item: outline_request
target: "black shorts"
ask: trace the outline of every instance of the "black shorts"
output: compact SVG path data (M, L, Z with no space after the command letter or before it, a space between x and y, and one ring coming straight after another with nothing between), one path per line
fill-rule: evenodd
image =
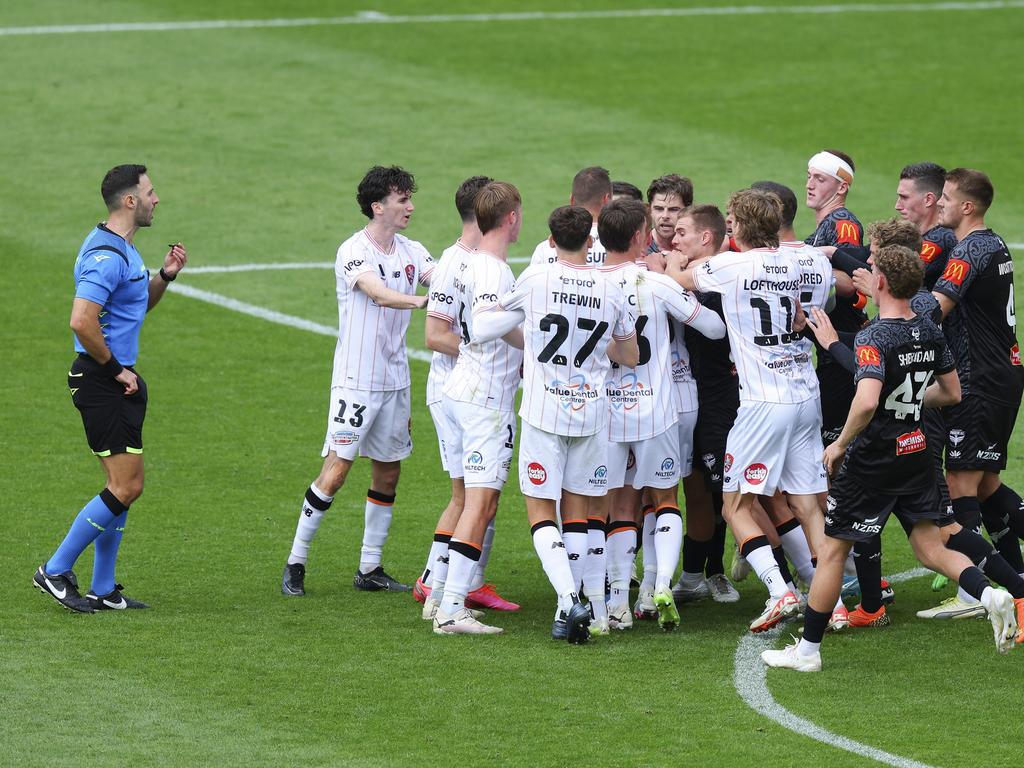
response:
M73 362L68 377L68 384L74 405L80 412L90 448L96 455L101 457L124 453L142 453L142 431L147 405L147 387L142 377L138 376L138 392L129 396L124 395L124 386L103 371L91 357L80 355Z
M978 394L967 394L959 404L943 409L946 429L945 446L946 470L979 470L998 472L1006 468L1008 443L1013 429L1020 403L1013 405L995 402Z
M925 435L928 448L932 455L935 472L937 489L940 496L940 511L942 515L939 522L940 526L950 525L956 522L952 510L951 502L943 468L943 452L946 436L945 422L941 409L929 408L922 411L922 427Z
M822 416L822 427L821 432L823 444L826 447L837 440L847 420L855 391L852 374L837 363L830 363L818 368L816 372L819 382Z
M727 438L735 420L738 409L738 401L729 401L718 403L712 401L706 404L702 402L699 407L697 420L694 430L694 455L695 463L699 458L704 468L705 482L709 491L722 491L724 473L723 469Z
M831 537L851 541L866 541L881 533L889 516L894 512L906 531L910 531L915 523L922 521L938 522L941 516L940 502L937 488L933 485L909 492L896 494L880 492L866 487L864 482L844 471L833 483L827 498L825 517L825 533Z

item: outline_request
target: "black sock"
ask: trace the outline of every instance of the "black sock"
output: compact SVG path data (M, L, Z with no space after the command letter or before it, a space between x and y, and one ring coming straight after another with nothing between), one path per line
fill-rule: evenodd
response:
M863 610L870 613L878 611L882 607L881 592L881 545L880 536L876 535L867 541L856 541L853 546L854 560L861 593L860 603Z
M808 605L805 609L803 638L809 642L821 644L828 623L831 619L831 611L826 613L816 611Z
M780 545L776 547L772 547L772 552L784 580L787 584L791 584L795 583L791 572L783 549Z
M682 567L684 573L700 575L704 574L704 568L706 560L706 549L709 542L699 541L692 538L688 535L684 535L682 549Z
M1012 489L1005 485L1000 485L996 491L980 505L982 520L992 542L999 552L1018 573L1024 572L1024 558L1022 558L1018 537L1011 527L1010 521L1012 516L1018 515L1021 499Z
M981 509L977 497L960 497L951 501L952 506L956 520L963 528L980 532L981 528Z
M723 497L721 492L712 492L712 501L715 514L715 528L712 538L706 547L706 559L705 574L708 576L724 574L724 566L723 561L725 546L727 526L722 516Z
M962 530L950 537L947 543L947 548L960 552L970 558L975 565L982 569L985 575L1001 586L1005 587L1014 598L1024 597L1024 580L988 542L981 535L963 528Z
M980 569L975 566L970 566L962 571L958 579L959 586L970 595L979 601L985 588L991 586Z

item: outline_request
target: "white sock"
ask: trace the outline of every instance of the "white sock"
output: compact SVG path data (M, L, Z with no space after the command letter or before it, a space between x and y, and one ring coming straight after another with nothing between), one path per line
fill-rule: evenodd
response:
M985 607L986 611L990 612L992 611L991 602L994 592L993 588L991 586L987 586L983 590L979 601L974 600L974 598L970 598L970 602L980 602ZM967 594L961 592L962 594Z
M654 542L656 553L656 574L655 591L670 589L672 579L679 560L683 537L683 522L679 509L672 507L662 507L656 514Z
M449 546L449 561L448 576L443 595L440 601L439 610L450 615L463 608L465 599L481 552L471 545L453 539Z
M641 592L654 592L657 576L657 555L655 543L655 530L656 516L653 509L649 509L644 512L643 522L642 545L643 576L640 587Z
M587 549L583 580L584 593L590 602L592 613L595 619L599 619L606 615L605 594L605 588L607 557L607 547L604 523L601 519L588 520Z
M812 557L805 534L801 526L797 526L779 537L787 558L796 570L799 578L807 584L811 583L814 575L815 569L811 559Z
M534 546L546 574L559 599L560 610L568 610L572 604L572 598L576 593L572 572L562 537L554 524L541 523L533 528L532 535Z
M586 561L587 541L588 535L585 521L568 521L563 523L562 538L567 555L575 586L573 591L579 593L581 589Z
M309 547L318 530L325 512L326 512L334 498L323 493L314 483L307 491L302 506L288 562L290 564L307 563Z
M975 598L965 591L958 584L958 589L957 596L959 600L965 603L973 605L978 603L979 601Z
M816 655L820 650L820 643L814 643L810 642L805 639L800 639L797 649L797 654L804 657Z
M635 558L637 531L635 526L622 524L618 526L613 524L606 539L606 550L607 554L606 565L611 591L609 603L618 607L629 604L629 588L633 562Z
M856 577L857 574L852 547L844 564L843 578Z
M485 582L485 571L490 555L495 533L495 520L493 517L488 525L483 538L481 550L481 556L474 573L470 586L470 592L471 592L483 586Z
M449 564L449 550L450 534L435 533L431 548L427 567L424 572L423 582L433 590L439 589L438 598L443 591Z
M392 514L395 497L369 490L364 513L364 532L360 557L359 571L365 574L375 569L381 564L383 548L386 542L392 518Z
M784 596L789 589L783 579L775 559L770 545L765 544L749 552L745 556L748 562L768 589L773 600Z

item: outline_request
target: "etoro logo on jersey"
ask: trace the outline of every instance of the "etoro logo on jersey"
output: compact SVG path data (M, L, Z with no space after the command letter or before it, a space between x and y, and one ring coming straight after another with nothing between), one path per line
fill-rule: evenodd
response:
M748 466L744 472L744 479L751 485L760 485L767 479L768 473L768 468L762 463L755 463Z
M545 468L540 464L536 462L531 462L527 468L527 476L530 482L536 486L543 485L547 479L547 474Z
M559 397L560 404L563 408L578 411L585 407L588 400L596 399L599 395L590 385L583 374L572 374L567 383L557 379L544 386L547 392L555 394Z

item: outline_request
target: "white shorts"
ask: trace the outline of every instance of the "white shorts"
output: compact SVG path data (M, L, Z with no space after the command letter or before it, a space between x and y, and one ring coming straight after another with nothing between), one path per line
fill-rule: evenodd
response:
M777 490L800 495L815 494L828 490L827 476L822 463L821 421L816 400L812 399L799 404L741 403L735 422L728 435L724 467L723 491L771 495Z
M399 461L408 457L412 450L409 389L381 392L375 392L338 387L332 387L325 439L321 455L325 457L332 451L340 458L351 461L360 456L386 462Z
M678 484L680 476L680 466L677 431L674 425L662 433L641 441L624 443L612 442L608 444L608 489L623 488L627 483L635 489L640 490L646 487L662 489L671 488Z
M451 465L448 461L446 446L452 442L452 434L456 427L448 418L442 402L428 404L429 410L435 427L435 431L438 439L438 445L442 468L452 479L463 479L461 462Z
M515 429L515 415L513 411L500 411L443 397L441 406L450 429L450 433L445 443L446 461L449 467L456 468L468 488L477 487L501 490L507 479L513 453Z
M694 453L694 431L698 416L698 410L677 413L677 427L679 456L679 477L684 478L692 474Z
M607 450L608 442L604 430L594 435L582 437L563 437L537 429L523 421L519 460L519 480L521 492L528 497L559 500L563 489L581 495L598 497L605 495L608 485Z

